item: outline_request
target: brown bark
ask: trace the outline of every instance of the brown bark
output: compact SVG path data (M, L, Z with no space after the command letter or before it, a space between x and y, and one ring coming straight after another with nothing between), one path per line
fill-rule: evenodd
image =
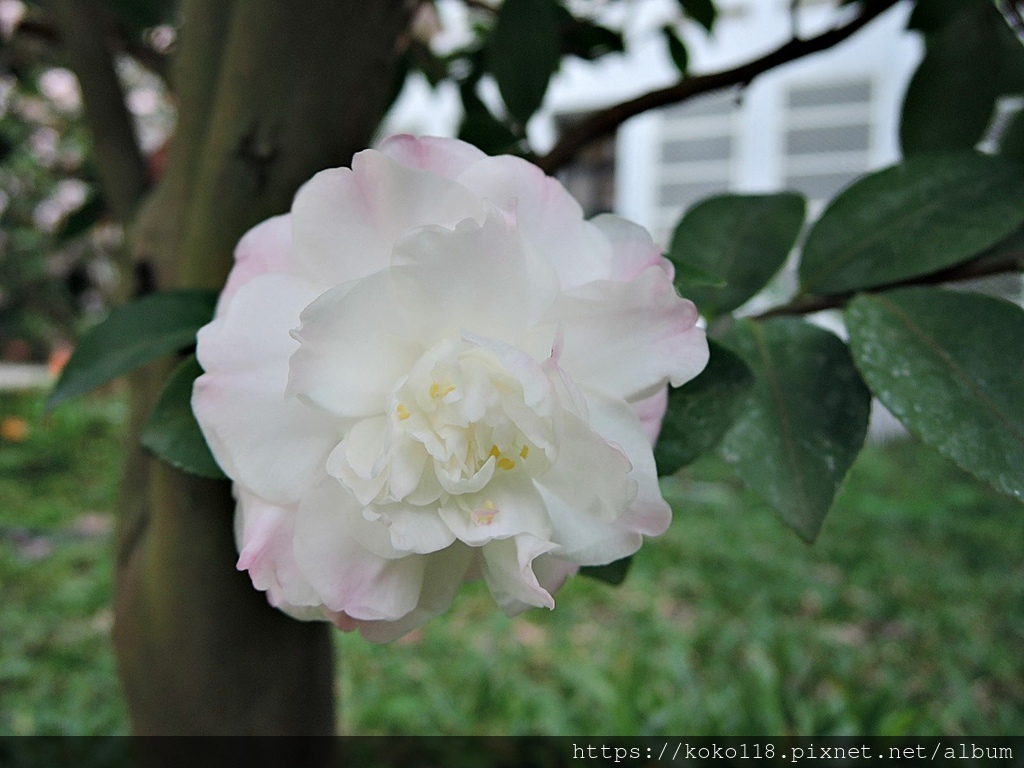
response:
M366 146L386 107L392 84L395 42L407 22L407 11L398 1L316 0L297 4L276 0L186 0L180 48L173 75L179 100L179 124L165 175L142 205L130 231L130 248L145 289L181 286L219 287L231 266L233 246L245 230L268 216L287 211L297 187L318 169L346 164L354 152ZM333 654L327 625L298 623L273 610L234 565L237 555L232 533L233 501L229 484L184 475L151 458L137 447L137 432L168 368L155 365L132 379L132 429L122 488L117 549L114 643L133 727L137 734L329 734L334 730ZM54 3L62 19L74 14L77 0ZM106 130L103 118L89 122L97 138Z

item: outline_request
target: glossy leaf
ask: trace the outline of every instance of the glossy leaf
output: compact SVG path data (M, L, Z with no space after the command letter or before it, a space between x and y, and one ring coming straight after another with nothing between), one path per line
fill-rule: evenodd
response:
M675 272L675 282L678 287L684 285L689 287L702 286L721 288L726 285L725 279L708 271L686 263L678 262L673 264Z
M856 298L846 310L851 346L858 367L876 396L909 430L966 469L1003 492L1024 500L1024 310L1014 304L988 296L929 288L912 288Z
M486 55L487 69L493 74L504 102L510 114L523 126L541 105L551 77L558 68L560 57L560 46L558 4L553 0L506 0L499 8L497 19L488 39Z
M466 112L458 132L458 138L474 145L489 155L513 153L520 141L511 129L484 108Z
M585 566L580 569L579 574L615 586L622 584L625 580L632 562L632 556L630 556L606 565L596 566Z
M1016 113L1009 121L1005 127L999 139L999 154L1008 159L1018 161L1024 161L1024 109Z
M928 34L939 32L949 24L961 11L970 6L978 6L990 0L917 0L908 21L907 28Z
M626 49L622 33L584 19L574 18L564 6L558 5L561 33L561 47L563 52L589 61L610 53L622 52Z
M972 149L981 140L992 118L996 100L1000 93L1001 46L998 25L1006 25L989 2L973 3L955 16L949 23L927 38L925 55L909 84L902 109L900 139L904 154L939 151Z
M1010 234L1024 221L1024 166L969 152L915 156L897 165L864 177L849 187L832 202L808 234L800 267L800 278L804 291L827 294L840 293L887 284L937 271L968 259Z
M679 73L683 76L688 75L688 67L689 63L687 50L684 44L680 39L675 29L670 25L665 25L662 29L670 56Z
M678 388L670 389L668 406L654 453L659 475L670 475L716 446L739 416L754 382L753 374L741 358L713 339L709 339L710 359L704 370L694 379Z
M798 319L781 318L759 323L747 320L738 321L722 340L741 355L754 372L756 381L747 405L721 444L721 453L748 486L757 491L804 540L814 541L840 486L864 442L870 408L870 394L855 369L846 345L831 333Z
M694 301L705 316L712 317L735 309L757 293L783 265L802 228L805 214L805 200L800 194L788 192L770 195L725 195L709 198L691 208L676 227L668 254L669 259L680 268L677 283L682 294ZM721 288L711 288L687 281L684 265L689 265L722 277L727 285Z
M218 292L202 290L182 290L155 293L113 310L106 319L86 332L80 340L47 401L47 407L51 408L68 399L77 396L130 372L164 355L185 349L194 344L197 331L212 319Z
M679 0L679 3L685 15L701 24L708 32L712 31L717 15L717 8L712 0Z
M226 477L215 461L192 411L191 402L193 383L203 372L195 356L191 354L174 370L162 389L157 401L143 428L140 439L142 445L159 457L182 471L213 479L222 479Z

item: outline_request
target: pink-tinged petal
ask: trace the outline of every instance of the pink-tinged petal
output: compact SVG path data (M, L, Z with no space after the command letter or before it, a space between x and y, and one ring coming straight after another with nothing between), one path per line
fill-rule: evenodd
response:
M663 534L671 520L671 509L662 496L658 482L652 447L647 435L631 407L623 401L608 397L595 389L584 389L591 415L590 425L605 438L616 443L626 454L633 466L630 476L637 484L637 494L628 511L618 521L618 526L650 536Z
M315 176L298 191L292 209L296 273L334 285L370 275L387 267L395 241L412 229L426 225L450 227L467 218L483 221L483 211L479 199L459 184L438 174L409 167L378 151L367 150L354 155L352 169L342 168L323 171Z
M293 259L293 253L291 237L291 216L286 214L270 218L252 228L242 237L235 249L235 263L222 290L218 304L218 314L224 309L238 289L260 275L265 274L290 272Z
M477 561L477 550L456 543L447 549L422 557L425 567L419 602L414 610L397 621L357 621L348 617L330 616L340 628L346 631L358 630L365 639L377 643L390 642L404 635L445 611L450 607L460 585L471 578L472 571Z
M456 338L464 331L493 338L512 339L532 329L558 296L557 278L548 265L525 249L514 222L492 209L482 225L470 220L462 222L453 230L437 227L424 227L401 239L395 249L390 272L395 282L397 300L409 315L418 319L421 338L431 341L444 337Z
M632 401L649 397L668 382L677 387L699 374L708 361L708 348L704 331L696 326L698 312L692 303L679 297L667 276L660 268L649 268L632 282L598 281L584 286L562 297L550 310L550 318L561 322L564 339L559 365L578 383L599 387L609 395Z
M295 608L307 608L311 617L317 612L321 600L298 568L293 551L294 527L297 505L274 505L236 486L237 503L235 521L236 541L240 552L237 568L248 572L255 588L267 593L269 602L275 606L289 605Z
M488 158L485 153L468 143L448 138L436 137L416 137L406 134L390 136L378 146L379 151L387 155L403 165L425 171L431 171L447 178L453 179L474 164Z
M316 475L322 472L326 458L340 438L344 424L285 394L288 380L288 360L298 345L288 332L297 325L300 309L314 299L319 289L294 276L279 273L257 276L239 289L226 310L198 333L197 354L205 373L196 380L191 404L205 437L220 466L236 482L268 501L279 503L296 503Z
M601 214L590 220L607 238L613 247L608 279L623 282L632 281L648 268L657 266L665 271L670 281L674 276L674 269L671 263L663 257L661 249L653 241L646 229L632 222L612 214Z
M514 214L521 234L532 250L548 261L557 273L562 289L567 290L591 281L607 278L612 254L609 242L597 227L584 220L580 206L556 179L547 176L532 163L510 156L488 158L472 165L458 177L458 181L493 204Z
M630 403L633 410L639 420L644 431L653 446L656 442L661 430L662 423L667 409L668 397L668 387L663 387L649 397Z
M425 563L421 556L394 552L398 557L384 556L393 552L386 529L380 522L365 520L362 506L333 478L327 478L304 496L299 506L295 527L295 555L299 568L330 611L343 612L353 619L394 621L411 612L419 602Z
M300 344L291 359L291 375L288 387L290 394L298 395L328 412L345 417L365 417L384 413L390 396L401 377L406 375L424 349L410 338L411 333L404 324L401 304L388 273L384 272L328 291L302 312L300 328L293 334Z
M514 538L492 541L482 548L482 562L484 578L496 602L508 613L520 612L522 603L539 607L554 608L554 598L539 582L532 566L535 559L557 548L553 543L527 535L521 535Z

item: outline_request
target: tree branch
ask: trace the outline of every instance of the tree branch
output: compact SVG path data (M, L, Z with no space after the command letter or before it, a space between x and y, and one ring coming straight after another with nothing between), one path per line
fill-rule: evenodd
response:
M750 319L761 320L782 316L804 315L825 310L843 308L857 293L877 293L903 287L935 285L959 282L991 276L1024 271L1024 251L1012 250L1013 251L988 254L975 259L931 274L877 286L861 291L823 296L800 296L785 304L755 315Z
M96 166L105 195L116 218L123 222L128 222L149 185L147 168L135 133L134 124L125 104L124 96L105 37L103 24L104 8L95 0L51 0L69 65L78 78L83 95L86 122L91 134Z
M123 29L112 23L105 25L106 29L107 43L111 50L126 53L159 77L166 83L168 78L169 57L138 40L132 40L130 35ZM26 16L18 25L12 34L12 41L16 44L26 40L56 49L63 45L63 39L57 24L48 14L33 12Z
M735 68L693 77L686 77L674 85L650 92L592 114L575 125L564 134L549 153L537 159L536 164L547 173L552 173L570 161L577 152L590 142L614 132L617 127L630 118L653 109L684 101L697 95L737 85L746 86L758 76L778 66L830 48L845 40L882 13L895 5L900 0L865 0L860 13L848 23L809 39L793 39L766 55Z

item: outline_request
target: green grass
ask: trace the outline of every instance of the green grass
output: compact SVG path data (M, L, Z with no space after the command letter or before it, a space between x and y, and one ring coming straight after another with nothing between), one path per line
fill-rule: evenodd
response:
M396 644L373 647L354 635L339 635L339 728L348 733L747 734L1013 734L1024 730L1024 507L984 486L915 442L868 448L859 459L817 544L807 548L716 461L705 461L665 484L676 513L671 531L643 547L625 584L616 588L578 577L556 595L558 608L505 619L479 584L467 586L449 613ZM68 405L40 421L37 398L2 396L0 418L14 411L35 420L28 441L0 446L0 733L119 733L128 730L109 648L112 533L106 527L115 494L123 402L114 396Z

